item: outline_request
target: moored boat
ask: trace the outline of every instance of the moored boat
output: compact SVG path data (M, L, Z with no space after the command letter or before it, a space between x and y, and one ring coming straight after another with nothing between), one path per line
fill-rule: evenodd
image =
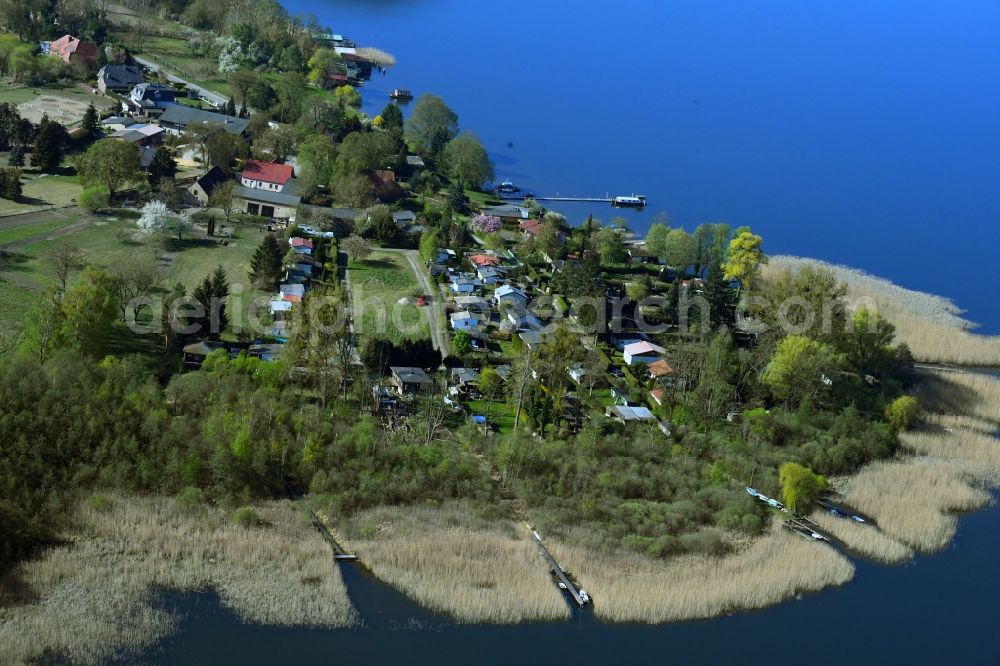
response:
M647 203L645 195L633 195L626 196L615 196L611 202L614 207L633 208L640 208L645 207Z
M407 101L413 99L413 94L409 90L396 88L389 94L390 98L396 100Z

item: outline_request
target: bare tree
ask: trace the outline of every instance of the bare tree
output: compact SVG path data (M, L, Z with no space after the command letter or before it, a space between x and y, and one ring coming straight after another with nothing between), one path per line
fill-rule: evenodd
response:
M45 250L45 260L53 267L59 286L59 294L65 294L70 276L73 270L81 269L85 260L85 254L79 246L68 240L64 240Z
M227 224L230 223L231 215L236 206L236 200L233 194L236 184L236 180L228 180L219 184L214 188L209 197L209 206L223 210Z
M161 287L161 278L154 257L128 256L116 262L113 269L118 281L118 285L120 301L119 305L122 311L122 320L125 321L130 308L134 319L137 318L142 309L149 305L147 298L158 292Z

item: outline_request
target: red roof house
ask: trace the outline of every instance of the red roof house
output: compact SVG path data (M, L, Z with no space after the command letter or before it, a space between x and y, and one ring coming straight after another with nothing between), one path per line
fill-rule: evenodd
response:
M520 229L526 234L533 236L537 236L541 231L543 224L540 220L529 219L521 222L519 224Z
M49 48L49 53L59 56L65 63L70 64L79 62L88 65L92 65L98 53L98 47L95 43L86 42L67 34L50 43Z
M500 264L500 260L495 256L483 254L476 254L469 256L469 261L477 267L486 266L497 266Z
M293 176L293 168L289 165L272 162L265 162L251 159L246 161L241 176L241 184L247 188L267 190L274 192L281 192Z

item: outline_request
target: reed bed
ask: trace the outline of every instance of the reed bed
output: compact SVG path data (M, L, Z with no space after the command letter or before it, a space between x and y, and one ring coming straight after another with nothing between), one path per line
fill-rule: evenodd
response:
M874 307L896 326L897 341L907 343L915 358L921 361L969 365L1000 366L1000 336L985 336L972 333L976 325L962 316L963 311L948 298L904 288L889 281L852 268L811 259L789 256L772 256L764 271L765 279L779 271L786 270L795 271L807 265L829 270L849 289L849 300L857 306Z
M361 512L345 524L340 531L350 549L381 579L432 610L447 613L459 622L509 624L538 620L562 620L570 617L569 609L551 580L544 562L533 547L526 529L508 521L488 522L477 519L463 504L450 504L442 507L381 507Z
M918 396L924 406L935 411L972 417L994 423L1000 430L1000 380L992 376L978 373L951 373L924 376Z
M952 512L969 511L982 507L990 501L990 495L980 487L972 484L959 466L943 460L913 457L872 463L848 479L841 490L849 504L875 518L881 530L891 537L919 551L932 552L942 549L954 535L957 521Z
M631 553L606 554L563 542L545 541L555 558L571 572L593 598L595 615L610 622L657 623L712 617L737 611L767 607L804 592L847 583L854 575L854 565L836 550L823 544L811 543L783 529L775 520L770 533L754 540L735 554L723 557L689 556L662 561Z
M863 525L854 521L831 515L829 512L817 510L810 517L824 531L852 550L866 557L887 563L899 563L910 559L913 555L913 549L886 535L873 525Z
M1000 483L1000 441L991 435L964 430L958 430L953 432L940 432L922 431L901 433L900 442L906 448L916 453L946 460L957 466L976 479L995 485Z
M104 510L81 508L72 544L51 549L40 558L20 565L4 579L4 603L0 610L0 639L6 662L31 663L47 653L62 654L75 663L103 663L113 655L134 656L170 631L176 619L150 606L154 587L184 590L216 589L224 603L245 621L278 625L349 626L357 620L340 576L333 566L329 548L289 502L272 502L255 507L266 525L245 529L206 509L182 512L168 499L114 497Z
M942 429L951 430L963 430L992 435L996 433L1000 427L994 422L976 417L957 414L926 413L921 417L924 422Z

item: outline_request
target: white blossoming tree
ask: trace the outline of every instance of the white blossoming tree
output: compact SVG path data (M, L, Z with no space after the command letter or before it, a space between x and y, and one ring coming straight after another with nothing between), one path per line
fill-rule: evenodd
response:
M234 37L229 37L221 40L218 64L218 71L221 73L230 73L241 69L245 56L242 46Z
M158 200L153 200L144 205L141 210L141 214L137 222L137 226L148 234L163 232L168 228L169 221L173 214L169 209L166 204Z

